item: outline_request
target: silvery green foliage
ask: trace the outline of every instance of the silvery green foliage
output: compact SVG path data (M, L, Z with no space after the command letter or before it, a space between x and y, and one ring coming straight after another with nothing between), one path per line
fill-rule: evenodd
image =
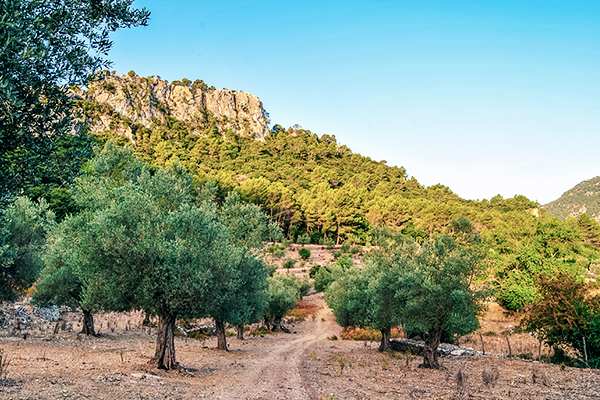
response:
M150 13L144 9L138 10L131 7L132 0L3 0L0 4L0 42L2 46L0 53L0 197L39 183L39 176L53 162L56 138L72 133L72 101L67 90L69 86L86 84L94 72L110 65L105 57L112 46L109 34L121 28L146 25ZM67 179L75 171L59 171ZM78 169L78 162L68 166Z
M38 203L34 203L26 197L19 197L0 212L0 301L14 301L28 289L36 281L43 266L41 255L45 244L47 230L54 224L54 214L50 211L46 202L42 200Z

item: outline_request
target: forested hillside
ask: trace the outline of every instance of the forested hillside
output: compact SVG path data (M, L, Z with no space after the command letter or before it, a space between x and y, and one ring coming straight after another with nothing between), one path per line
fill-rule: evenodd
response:
M544 206L550 215L555 215L562 219L572 216L576 218L585 213L600 222L600 176L582 182L566 192L558 199Z
M85 121L104 120L109 128L93 132L93 136L101 143L111 139L134 148L137 155L148 164L158 168L177 162L185 166L200 184L210 180L216 181L222 198L230 191L238 192L242 198L260 205L283 229L284 235L291 240L307 235L312 243L326 242L372 244L374 227L386 227L412 237L419 242L431 240L437 233L454 233L453 221L465 217L487 240L490 283L498 288L497 297L508 308L519 309L537 297L536 276L553 271L566 270L575 275L582 275L587 268L598 273L600 253L597 247L600 230L597 222L585 215L565 221L546 215L538 204L520 195L506 199L499 195L489 200L475 201L462 199L442 184L424 187L402 167L389 166L353 152L330 135L318 135L298 126L286 128L276 124L262 140L238 134L231 127L241 124L199 107L198 118L181 120L169 115L169 109L145 125L116 111L108 104L100 102L103 84L95 82L93 98L81 99L79 105ZM173 84L194 87L190 80L184 79ZM137 96L153 102L152 96L141 93ZM196 89L202 91L214 91L205 84ZM145 78L121 77L122 81ZM111 86L113 92L125 89ZM125 137L122 132L131 132Z
M295 239L298 234L309 233L314 243L327 237L339 242L347 239L364 243L368 242L370 229L375 226L385 226L402 230L421 241L437 232L449 231L450 221L460 216L468 217L481 230L492 230L507 211L523 211L537 207L536 203L520 195L508 200L498 196L489 201L470 201L462 199L440 184L425 189L415 178L409 178L404 168L392 167L355 153L329 135L318 136L308 130L295 127L286 129L276 124L263 141L243 136L222 124L224 117L203 109L197 111L203 117L192 120L179 120L166 113L162 119L154 118L148 126L117 112L106 103L101 103L104 84L95 84L93 99L79 101L87 121L108 120L110 128L94 132L101 141L111 138L134 147L140 157L156 167L161 167L177 159L201 181L215 179L224 192L236 190L246 199L259 204L283 227L288 237ZM110 86L110 91L127 90L128 86L118 87ZM125 86L130 79L145 79L122 77ZM150 96L140 96L150 102L155 101ZM183 79L190 87L192 81ZM122 132L131 132L126 138Z

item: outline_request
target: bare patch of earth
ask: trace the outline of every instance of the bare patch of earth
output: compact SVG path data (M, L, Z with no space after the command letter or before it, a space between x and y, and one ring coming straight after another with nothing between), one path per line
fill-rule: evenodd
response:
M186 338L176 338L177 359L184 369L180 371L162 371L149 368L146 363L154 353L155 335L137 327L140 321L121 321L128 328L109 331L99 338L88 338L69 332L34 334L26 339L21 336L5 336L0 338L0 347L11 359L7 375L0 382L0 399L183 399L198 398L221 399L283 399L387 399L599 399L600 371L569 368L515 359L488 357L442 357L444 369L434 371L418 368L420 357L378 352L376 343L329 340L334 334L339 336L340 327L335 323L320 294L305 297L304 301L315 302L322 307L315 319L288 325L293 333L248 337L244 340L228 337L229 352L215 351L216 339L210 338L204 342ZM495 385L485 386L481 372L493 364L497 366L499 377ZM467 382L461 387L457 386L456 375L461 367Z

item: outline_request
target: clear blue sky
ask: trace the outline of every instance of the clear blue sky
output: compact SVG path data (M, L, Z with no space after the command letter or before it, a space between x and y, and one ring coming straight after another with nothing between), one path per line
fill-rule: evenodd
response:
M543 204L553 200L579 182L600 175L600 1L426 1L194 1L137 0L133 5L147 8L153 13L148 27L119 31L112 36L115 45L109 56L119 74L133 69L141 76L158 75L170 81L183 78L202 79L210 85L249 92L260 97L272 121L286 127L297 124L320 135L332 134L357 153L406 168L409 175L428 186L441 182L463 198L476 199L522 194Z

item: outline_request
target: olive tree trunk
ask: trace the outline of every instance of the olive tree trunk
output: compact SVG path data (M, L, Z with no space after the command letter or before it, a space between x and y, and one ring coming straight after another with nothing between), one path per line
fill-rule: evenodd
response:
M237 339L244 340L244 324L241 324L237 326Z
M390 343L391 329L389 328L382 328L381 331L382 336L380 345L378 349L378 351L382 352L390 350Z
M93 315L90 311L86 310L82 310L84 315L82 325L82 330L80 333L90 336L97 336L94 325Z
M215 320L216 332L218 344L217 342L217 349L227 351L225 324L223 321L221 321Z
M428 333L425 337L425 343L423 355L423 363L421 366L424 368L430 368L437 369L440 367L438 358L438 354L437 349L440 343L442 333L441 329L435 329Z
M175 321L176 319L168 307L164 307L159 311L159 316L157 336L155 356L148 362L160 369L172 370L178 367L175 357L174 337Z

